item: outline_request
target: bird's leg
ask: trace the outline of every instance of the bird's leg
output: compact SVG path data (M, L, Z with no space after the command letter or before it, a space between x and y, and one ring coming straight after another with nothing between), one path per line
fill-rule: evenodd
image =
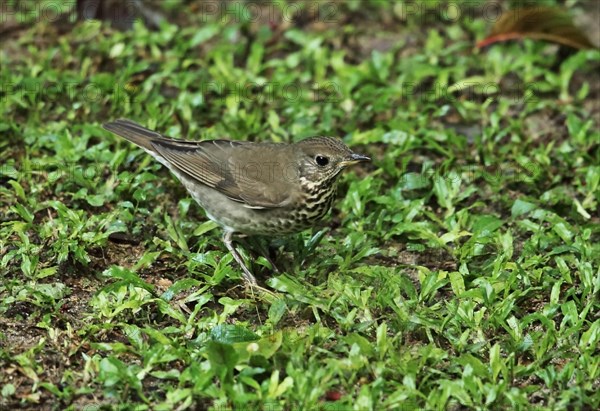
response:
M256 285L257 283L256 279L247 267L241 256L234 247L232 242L232 238L233 232L226 230L223 236L223 241L229 251L233 256L236 261L242 269L243 273L243 278L246 283L250 285Z

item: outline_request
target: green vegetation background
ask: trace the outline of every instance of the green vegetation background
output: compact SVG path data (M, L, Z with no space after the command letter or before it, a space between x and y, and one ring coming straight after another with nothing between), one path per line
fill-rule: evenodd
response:
M292 20L289 4L262 2L252 18L240 11L224 16L207 11L203 2L167 1L159 9L169 19L153 32L137 21L129 31L119 31L100 21L59 23L39 14L3 14L5 24L24 18L26 27L3 33L0 62L0 408L59 409L229 409L237 404L256 409L600 409L599 217L600 179L598 50L564 52L554 45L527 40L473 49L494 24L484 1L451 3L472 12L455 15L439 2L304 3L301 14ZM239 270L220 241L220 233L168 172L141 150L101 129L101 122L127 117L174 137L292 142L316 134L338 136L374 162L344 174L332 217L311 232L270 241L271 256L284 273L276 275L263 257L253 265L258 279L278 295L268 296L242 289ZM577 18L599 16L597 2L566 1L566 9ZM249 242L247 255L258 256L258 244Z

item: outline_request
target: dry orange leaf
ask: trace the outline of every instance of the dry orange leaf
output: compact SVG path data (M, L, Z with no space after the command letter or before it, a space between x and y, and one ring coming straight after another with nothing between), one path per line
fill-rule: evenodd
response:
M498 42L528 38L548 41L579 49L596 48L589 39L579 28L575 26L569 14L561 8L549 7L533 7L529 8L519 8L506 11L495 23L491 33L488 37L477 43L477 47L481 48Z

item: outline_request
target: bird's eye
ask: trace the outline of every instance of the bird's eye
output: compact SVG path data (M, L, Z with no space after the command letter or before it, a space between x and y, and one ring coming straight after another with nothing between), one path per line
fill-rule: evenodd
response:
M322 167L326 166L329 162L329 158L324 156L318 155L315 158L316 164Z

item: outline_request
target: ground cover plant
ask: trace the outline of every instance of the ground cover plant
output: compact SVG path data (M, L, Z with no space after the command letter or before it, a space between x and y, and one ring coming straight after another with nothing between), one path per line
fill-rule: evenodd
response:
M518 5L510 2L281 2L231 3L169 0L152 5L159 20L156 27L139 19L119 27L113 19L76 21L73 1L3 3L0 60L0 409L338 409L489 409L592 410L600 408L600 260L598 202L600 198L600 56L596 49L576 50L528 38L476 49L500 13ZM246 240L245 256L256 257L253 272L272 295L243 288L238 267L220 241L220 232L168 171L141 150L101 129L101 123L124 116L176 138L293 142L317 134L336 136L374 161L343 174L339 197L329 218L313 230L282 238ZM561 4L597 45L597 2L568 1ZM260 251L264 247L282 272L277 274Z

